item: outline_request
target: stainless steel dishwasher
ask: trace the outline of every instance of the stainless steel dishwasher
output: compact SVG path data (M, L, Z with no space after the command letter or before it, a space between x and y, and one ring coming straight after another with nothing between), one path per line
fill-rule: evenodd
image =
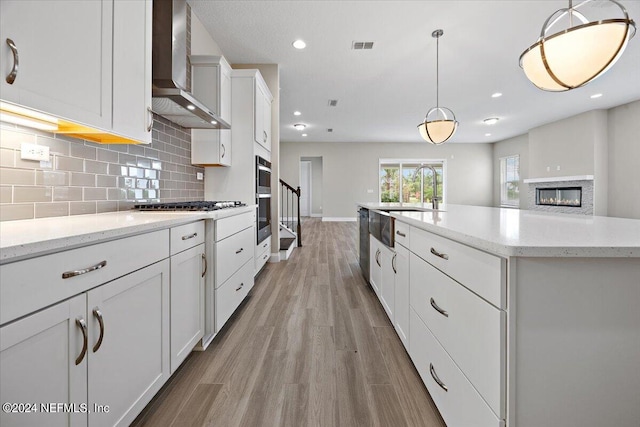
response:
M362 272L368 283L369 281L369 270L370 266L369 253L369 209L360 207L359 212L359 262Z

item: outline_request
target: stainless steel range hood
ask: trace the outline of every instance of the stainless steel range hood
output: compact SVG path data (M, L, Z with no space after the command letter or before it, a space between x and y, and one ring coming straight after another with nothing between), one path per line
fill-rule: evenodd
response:
M187 9L186 0L153 0L153 35L152 66L153 83L152 98L152 111L185 128L208 129L230 129L229 124L222 120L204 104L196 99L192 94L186 91L187 71Z

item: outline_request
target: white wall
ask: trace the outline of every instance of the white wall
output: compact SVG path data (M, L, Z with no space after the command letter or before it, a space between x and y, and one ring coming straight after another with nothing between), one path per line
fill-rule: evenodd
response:
M509 156L520 155L520 209L528 209L528 204L526 186L522 181L529 176L529 143L528 134L524 134L516 137L494 143L493 146L493 203L495 207L500 207L500 158Z
M191 18L191 49L192 55L209 55L224 56L219 46L212 38L197 16L192 11Z
M322 157L302 157L301 160L310 161L312 170L312 180L311 193L312 197L311 204L311 216L322 216L322 200L323 178L323 161Z
M445 159L447 163L447 203L491 206L493 199L492 179L493 151L491 144L446 144L438 147L425 143L323 143L303 142L297 143L281 142L281 177L291 184L297 186L299 182L299 162L301 157L323 157L323 218L356 218L356 202L374 202L378 200L378 167L380 158L429 159ZM374 190L370 194L367 190Z

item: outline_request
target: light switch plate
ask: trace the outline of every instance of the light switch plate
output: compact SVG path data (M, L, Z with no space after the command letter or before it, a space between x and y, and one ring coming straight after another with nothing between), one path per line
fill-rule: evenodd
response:
M196 175L196 179L199 180L203 180L204 178L204 174L201 172L197 172Z
M40 146L33 144L25 143L21 143L21 159L24 160L45 161L49 161L49 147L45 146Z

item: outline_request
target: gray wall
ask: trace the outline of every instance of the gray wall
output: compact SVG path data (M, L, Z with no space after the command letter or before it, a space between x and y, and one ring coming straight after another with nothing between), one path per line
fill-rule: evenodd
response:
M640 100L608 110L608 158L609 162L608 175L609 179L608 204L608 215L613 216L640 219Z
M493 201L492 175L493 171L493 149L491 144L446 144L438 147L424 143L323 143L303 142L299 143L281 142L281 176L285 181L297 186L299 182L299 162L301 157L322 157L324 170L322 195L323 199L323 217L336 218L356 218L356 202L374 202L378 200L378 167L380 158L431 159L445 159L447 163L447 203L491 206ZM374 190L370 194L367 190Z
M323 161L322 157L302 157L301 160L310 161L312 170L312 184L311 193L312 197L311 204L311 216L322 216L322 208L323 170Z
M493 202L496 207L500 207L500 158L508 156L519 155L520 159L520 209L528 209L527 186L522 181L529 176L529 143L528 134L526 134L494 143L493 146Z

